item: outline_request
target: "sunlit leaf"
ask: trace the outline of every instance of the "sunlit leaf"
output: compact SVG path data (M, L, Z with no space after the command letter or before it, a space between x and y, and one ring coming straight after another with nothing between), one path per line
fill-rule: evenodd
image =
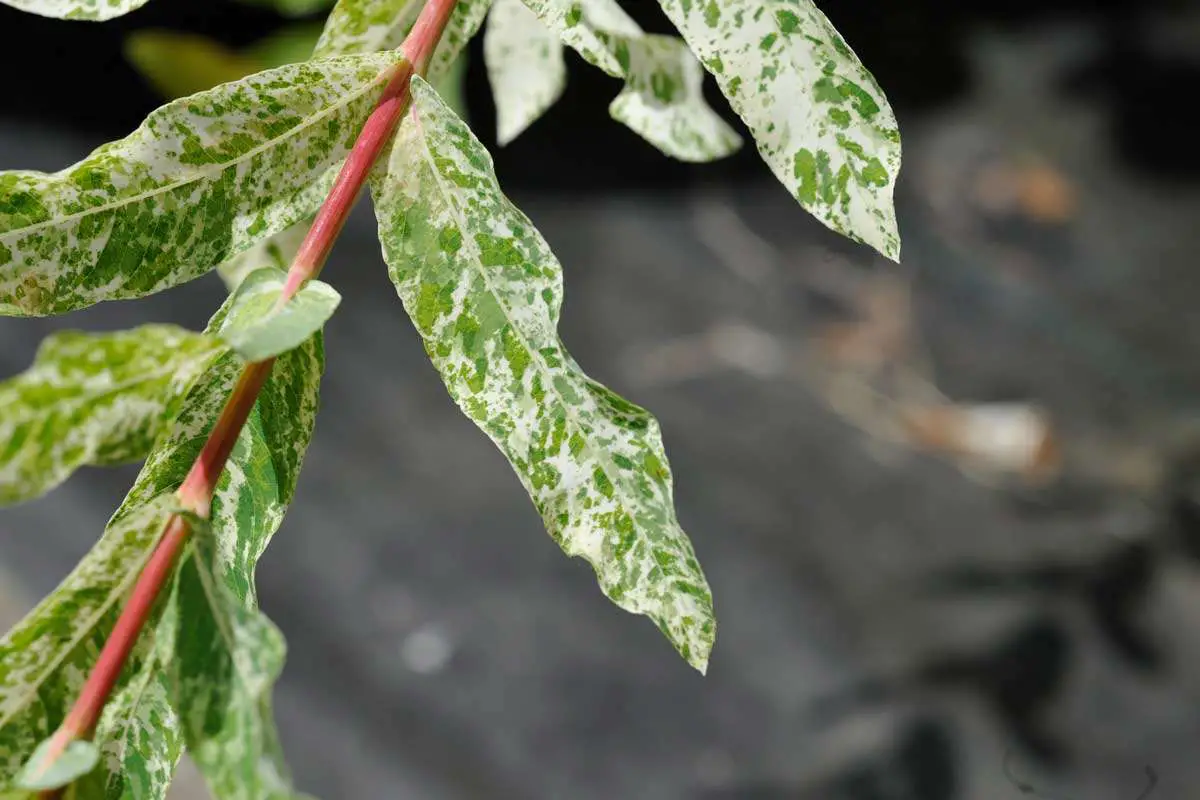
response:
M895 117L879 85L812 0L659 0L661 6L711 73L756 140L760 153L777 177L807 210L835 231L872 246L891 260L899 257L900 243L893 203L893 191L901 160L900 138Z
M32 316L62 313L104 300L139 297L200 276L248 247L314 213L396 63L396 54L350 56L282 67L176 101L157 110L128 138L103 146L78 164L56 173L0 172L0 311Z
M625 82L625 88L610 106L610 114L669 156L694 163L724 158L739 149L742 140L707 103L703 96L703 71L684 43L676 38L646 34L615 0L523 0L524 4L567 44L593 65Z
M497 113L497 138L501 145L511 142L558 100L566 85L566 69L562 45L558 36L545 25L519 0L495 0L487 24L484 41L484 55Z
M495 179L489 154L424 81L413 78L413 110L401 128L385 174L376 174L373 190L385 258L397 290L451 396L508 458L541 514L548 531L565 552L592 564L604 593L625 610L650 616L692 666L704 671L715 634L711 595L690 543L676 521L672 497L672 481L656 420L647 412L587 377L567 353L556 332L562 299L562 270L550 249L525 216L506 199Z
M107 465L143 459L159 435L168 427L194 381L224 350L219 340L168 325L149 325L126 331L111 333L58 332L47 338L29 369L0 385L0 505L33 499L56 486L84 464Z
M258 361L281 354L296 347L320 330L340 303L341 297L332 287L320 281L310 280L286 304L278 305L287 276L283 271L268 267L251 272L237 287L232 300L233 307L222 328L221 339L248 361Z
M63 19L101 21L110 19L126 14L143 6L149 0L0 0L0 2L20 10L42 16Z

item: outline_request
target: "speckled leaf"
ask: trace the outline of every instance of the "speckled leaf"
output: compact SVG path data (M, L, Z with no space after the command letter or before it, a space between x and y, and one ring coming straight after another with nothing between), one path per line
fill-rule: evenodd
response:
M169 597L139 642L94 736L101 753L100 765L73 786L75 800L162 800L185 742L218 798L287 797L286 777L269 713L268 690L282 655L280 638L255 609L253 568L290 501L314 420L323 358L319 334L278 359L219 482L212 510L212 523L183 558ZM165 519L179 506L174 494L202 445L241 370L241 359L230 353L218 359L192 388L170 434L160 441L99 542L61 586L0 641L0 790L6 787L37 745L61 722L115 620L120 604L161 532ZM227 302L208 329L218 334L230 307ZM245 651L228 650L231 635ZM202 603L194 591L206 581Z
M331 286L316 280L309 281L285 305L277 306L287 277L282 270L269 267L252 272L235 290L232 309L222 328L221 339L248 361L261 361L297 347L323 326L340 303L341 297Z
M248 274L262 268L267 267L288 271L293 259L309 230L312 220L307 219L257 243L250 248L218 266L217 272L229 291L233 291Z
M104 300L139 297L198 277L257 242L314 213L398 59L396 54L350 56L282 67L170 103L154 112L130 137L103 146L78 164L56 173L0 172L0 313L36 316L66 312Z
M695 57L679 38L647 34L612 0L523 0L524 4L566 43L592 64L625 82L625 88L610 106L610 114L668 155L688 162L706 162L726 157L740 148L742 140L724 120L709 107L703 96L703 71Z
M748 126L766 163L799 202L831 229L865 243L894 260L899 258L900 243L893 203L893 191L902 156L896 118L879 85L812 0L659 0L661 6L717 81L729 101Z
M158 436L167 428L193 383L225 349L217 339L167 325L147 325L133 330L111 333L59 332L46 339L29 369L0 385L0 499L0 505L33 499L58 485L80 466L117 464L144 458Z
M373 189L383 250L394 283L453 399L506 455L537 506L550 533L568 555L584 557L594 568L603 591L623 609L649 616L694 667L704 671L715 635L711 595L688 539L677 524L672 499L672 480L656 422L650 414L588 378L567 353L556 332L562 298L562 270L546 242L500 191L488 153L423 80L413 78L413 110L402 127L385 174L375 174Z
M325 29L314 51L314 57L351 53L365 53L398 48L411 28L424 4L424 0L338 0L327 21ZM477 33L488 13L492 0L458 0L435 51L427 72L428 79L436 85L445 77L472 37Z
M560 38L519 0L494 0L484 37L484 56L497 114L497 139L502 146L508 144L534 122L560 98L566 83L566 67Z
M111 19L126 14L143 6L149 0L0 0L0 2L20 10L42 16L61 19L100 21Z

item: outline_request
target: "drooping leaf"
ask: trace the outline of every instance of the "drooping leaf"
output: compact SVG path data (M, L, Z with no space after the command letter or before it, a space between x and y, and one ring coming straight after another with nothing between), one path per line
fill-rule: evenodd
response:
M584 557L594 568L604 593L625 610L648 615L692 665L703 672L716 634L711 595L690 543L675 519L671 478L656 421L649 413L585 376L566 351L556 332L562 298L562 270L546 242L500 191L487 152L422 79L412 79L413 109L400 131L385 174L374 176L373 191L383 250L393 282L452 398L508 457L541 514L550 534L569 555Z
M60 19L99 21L111 19L126 14L143 6L149 0L0 0L5 4L20 10L42 16Z
M707 103L703 96L703 70L683 42L675 38L648 34L613 0L523 0L524 4L567 44L586 60L612 76L625 80L625 88L610 106L610 114L669 156L691 162L713 161L728 156L740 148L741 139Z
M893 205L893 189L900 166L901 146L895 116L879 85L812 0L659 0L660 5L710 72L755 137L760 153L777 177L805 208L831 229L869 245L893 260L899 258L900 242Z
M287 66L170 103L151 114L139 129L125 139L104 146L78 164L56 173L0 172L0 312L32 316L61 313L111 299L138 297L196 278L263 239L314 213L397 61L396 54L350 56Z
M253 568L289 504L314 422L323 357L319 334L278 359L217 486L208 529L198 532L178 567L176 581L140 639L95 733L100 765L74 784L75 800L163 798L185 742L217 798L289 797L286 773L270 713L269 691L282 659L282 640L256 608ZM109 632L123 600L178 502L173 495L199 451L241 371L241 359L231 353L218 359L192 388L169 436L160 441L100 541L61 586L0 641L0 790L7 786L38 744L60 724ZM219 335L232 301L214 317L208 332Z
M0 385L0 494L0 506L32 499L54 488L82 464L109 465L142 459L176 414L192 384L224 350L219 340L168 325L146 325L133 330L111 333L58 332L49 337L40 348L31 368Z
M205 91L224 83L234 82L267 67L254 60L218 42L197 34L157 29L142 29L131 32L126 38L123 49L126 58L146 79L161 96L171 100Z
M312 221L307 219L257 243L250 248L218 266L217 271L229 291L233 291L249 273L264 267L273 267L286 272L310 228Z
M323 327L340 302L341 297L330 285L317 280L308 281L286 304L278 305L287 276L282 270L268 267L251 272L236 288L232 302L232 309L222 328L221 339L248 361L261 361L295 348Z
M566 84L566 69L562 45L557 35L546 26L519 0L495 0L488 19L484 42L484 55L497 113L497 138L501 145L508 144L551 107L561 96Z

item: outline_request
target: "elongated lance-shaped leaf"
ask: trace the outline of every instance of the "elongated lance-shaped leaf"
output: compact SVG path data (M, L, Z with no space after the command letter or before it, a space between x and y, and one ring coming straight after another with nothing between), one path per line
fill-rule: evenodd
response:
M160 434L167 428L193 383L225 349L218 339L167 325L147 325L128 331L96 334L70 331L53 334L42 344L31 368L0 385L0 495L0 505L33 499L58 485L80 466L117 464L144 458Z
M65 312L105 300L142 296L196 278L259 241L313 214L399 58L396 54L357 55L281 67L168 104L151 114L139 129L125 139L105 145L79 163L57 173L0 172L0 313L36 316Z
M222 329L221 338L248 361L261 361L295 348L323 327L340 302L341 297L332 287L320 281L311 280L283 305L278 305L287 277L284 271L269 267L252 272L237 288L232 301L233 307Z
M588 378L566 352L556 332L562 298L562 270L544 239L500 191L487 151L423 80L413 78L413 111L400 130L385 175L376 174L373 190L383 250L393 282L452 398L507 456L541 514L550 534L569 555L583 557L594 567L603 591L623 609L650 616L692 666L704 671L715 634L711 595L690 543L676 521L672 497L672 481L656 421L650 414Z
M338 0L327 21L325 29L314 51L314 57L319 58L336 54L363 53L399 48L424 6L424 0ZM427 72L428 79L436 85L448 74L451 66L463 52L471 38L477 33L487 16L492 0L458 0L435 50Z
M545 113L561 96L566 84L566 67L560 38L544 24L519 0L494 0L484 37L484 55L497 113L497 138L500 145L508 144Z
M268 622L256 616L253 568L289 504L314 421L323 356L319 334L278 359L217 486L202 557L192 548L178 568L180 578L141 638L100 721L95 738L101 754L99 766L73 786L76 800L163 798L185 741L219 797L285 796L286 780L266 697L280 644ZM112 627L121 604L178 501L173 494L190 468L241 371L242 360L232 352L218 359L193 386L169 435L159 442L100 541L61 586L0 641L0 790L5 789L39 742L60 724ZM224 670L236 657L211 639L217 618L245 644L263 651L235 655L239 662L262 665L263 672ZM202 570L212 586L213 601L203 613L182 587ZM232 298L213 318L207 332L218 337L234 303Z
M126 14L143 6L149 0L0 0L0 2L20 10L42 16L61 19L100 21L111 19Z
M710 72L755 139L760 153L776 176L805 208L831 229L869 245L893 260L899 259L900 243L893 203L893 192L902 157L896 118L879 85L812 0L659 0L660 5Z
M626 83L623 90L610 106L610 115L671 157L690 162L706 162L726 157L740 148L741 139L703 98L703 70L685 44L677 38L647 34L612 0L522 0L552 31L590 63Z

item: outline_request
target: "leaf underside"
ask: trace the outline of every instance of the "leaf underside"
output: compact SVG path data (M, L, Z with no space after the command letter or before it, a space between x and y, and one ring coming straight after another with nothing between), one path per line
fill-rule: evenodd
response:
M812 0L658 0L662 8L709 71L753 135L764 161L804 208L832 230L869 245L892 260L899 259L900 243L893 203L893 191L902 156L896 118L879 85Z
M385 258L397 290L452 398L508 457L541 514L549 533L569 555L582 557L594 567L604 593L625 610L648 615L689 662L703 672L716 634L711 595L691 545L675 519L671 478L656 421L651 415L585 376L566 351L556 333L562 298L562 271L545 240L499 190L487 151L423 80L412 79L413 110L399 132L386 172L373 177L373 192Z
M78 164L56 173L22 171L0 173L0 313L29 316L63 313L105 300L140 297L198 277L255 243L313 214L326 194L336 172L375 103L398 57L393 54L366 54L288 65L170 103L151 114L139 129L125 139L104 145Z
M232 302L233 308L222 329L221 339L248 361L259 361L279 355L296 347L321 328L340 303L341 297L331 286L312 279L283 306L278 306L287 275L281 270L268 267L251 272L236 288Z
M494 0L484 37L484 56L497 114L497 140L502 146L508 144L545 113L563 94L567 76L563 48L558 36L545 25L519 0Z

